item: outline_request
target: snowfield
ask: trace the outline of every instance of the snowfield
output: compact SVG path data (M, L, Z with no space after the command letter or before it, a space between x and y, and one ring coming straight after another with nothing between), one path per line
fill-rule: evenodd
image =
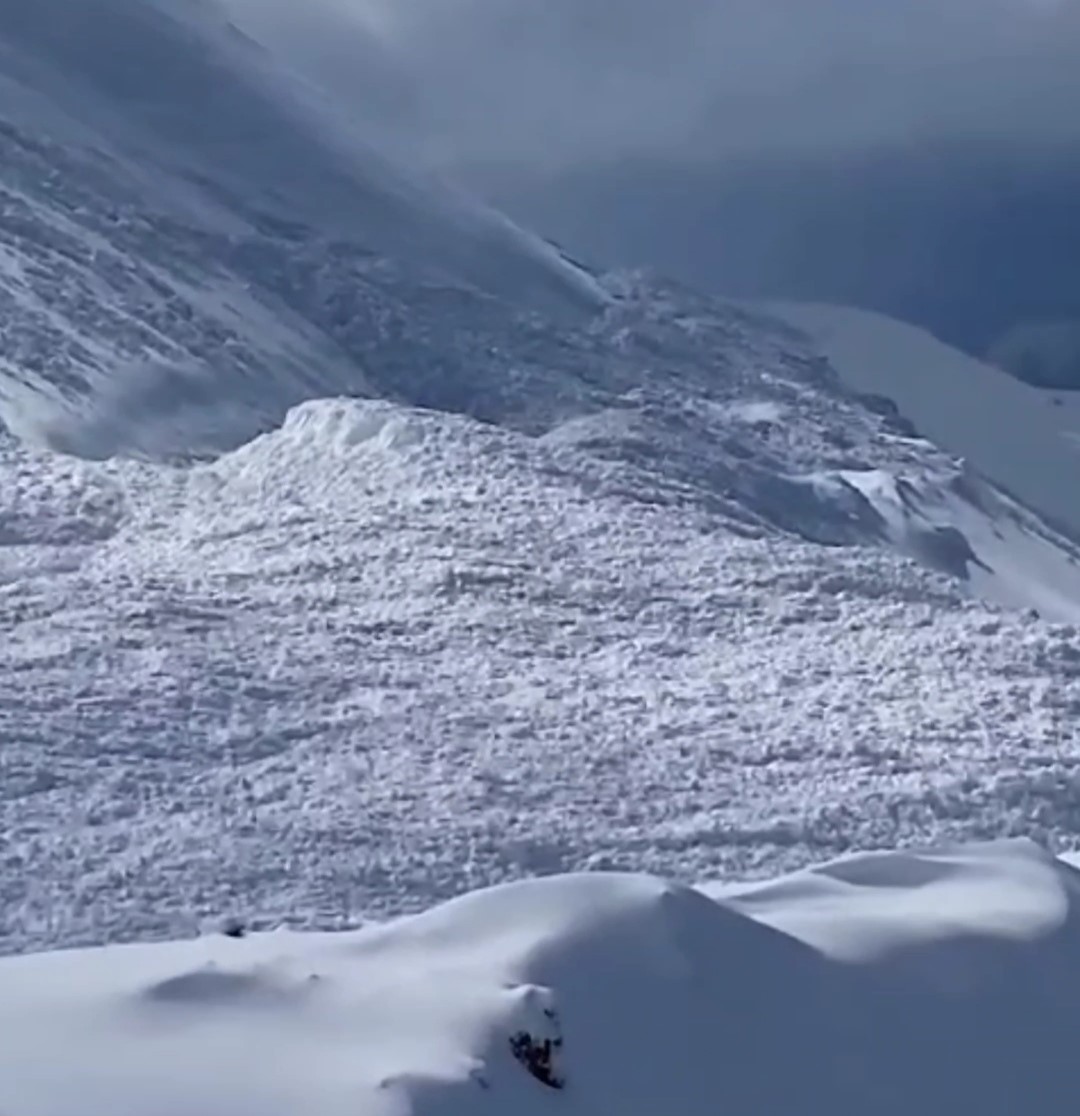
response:
M0 8L0 952L0 1116L298 1116L565 1112L570 1115L1066 1113L1076 1102L1076 872L1062 859L1080 835L1080 572L1072 447L1008 398L902 327L860 318L849 340L638 273L594 274L492 212L393 165L205 0L43 0ZM913 363L925 393L907 408ZM957 403L960 384L986 406Z
M597 873L534 880L476 893L414 917L350 933L300 934L282 930L235 939L220 934L173 942L0 960L0 1107L19 1116L183 1116L195 1112L263 1116L344 1113L462 1116L545 1113L770 1116L782 1112L951 1116L964 1111L1011 1116L1028 1110L1049 1116L1073 1112L1080 1071L1072 1049L1080 1014L1078 873L1024 841L920 852L857 856L759 886L706 894L645 876Z
M675 490L636 463L585 452L573 438L538 439L471 420L376 401L307 403L278 430L209 465L175 469L132 463L91 464L7 447L0 599L8 635L0 648L4 871L0 879L5 951L183 933L225 913L327 928L423 906L472 888L532 874L597 868L630 869L686 881L771 874L852 849L1022 833L1068 846L1074 840L1077 787L1074 725L1080 694L1076 628L974 602L961 583L869 546L824 546L733 519L729 506Z

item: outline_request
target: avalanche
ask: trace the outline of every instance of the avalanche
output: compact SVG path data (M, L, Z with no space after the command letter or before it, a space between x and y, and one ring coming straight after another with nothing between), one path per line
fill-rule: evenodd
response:
M0 739L4 740L0 819L10 871L0 872L1 951L178 935L236 903L261 919L328 928L417 909L469 889L540 873L617 867L685 881L773 874L852 849L1022 833L1062 848L1071 843L1077 799L1072 715L1080 699L1075 628L970 600L963 583L857 541L865 509L846 488L769 475L769 444L810 457L833 423L871 421L824 398L787 429L733 428L730 409L623 408L536 438L491 423L377 401L312 401L292 411L282 427L207 465L179 468L120 461L93 465L0 442L1 597L7 629L0 651ZM754 514L759 489L770 511L853 540L845 545L801 541ZM693 480L706 465L744 490L742 502ZM771 387L790 414L801 384L778 379ZM746 454L761 437L761 470Z
M1080 1018L1075 870L1049 853L1076 843L1080 561L1062 479L1073 466L1064 405L1051 424L1026 395L1009 456L986 452L1013 401L995 390L994 422L956 404L953 357L876 321L848 333L725 303L641 273L595 274L483 207L384 159L351 124L200 0L41 0L0 7L0 955L0 1077L0 1116L503 1116L600 1116L1065 1114L1080 1082L1069 1046ZM903 396L913 364L949 399L949 428L930 429L935 403ZM1057 439L1023 467L1022 450L1052 428ZM205 933L224 917L246 919L250 933ZM961 846L994 834L1029 840Z

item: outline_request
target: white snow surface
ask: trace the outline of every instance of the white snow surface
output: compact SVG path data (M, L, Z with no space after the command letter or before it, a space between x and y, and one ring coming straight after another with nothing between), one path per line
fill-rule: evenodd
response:
M1075 842L1080 654L1077 628L978 603L963 584L875 546L808 543L633 457L583 448L602 433L616 445L614 419L540 439L475 420L378 401L343 400L306 403L281 428L210 464L179 468L122 461L94 464L4 444L0 514L0 674L1 951L185 933L232 910L256 921L332 928L420 907L475 887L535 874L602 868L639 870L686 881L775 873L851 849L1024 833L1066 848ZM819 515L834 505L810 502L794 512ZM629 407L639 438L652 429ZM823 501L816 481L794 486Z
M1074 393L1045 391L1024 383L949 346L918 327L868 311L846 307L809 304L781 304L769 308L808 333L851 387L890 398L921 433L942 448L963 456L974 469L1019 500L1062 526L1076 538L1080 531L1080 401Z
M1073 1040L1080 1017L1080 875L1033 845L1024 841L848 858L764 885L702 892L643 875L591 873L528 881L470 894L417 916L344 934L276 932L26 956L0 960L0 1107L13 1116L181 1116L196 1112L257 1116L538 1114L669 1116L772 1116L783 1111L829 1116L1072 1113L1080 1078ZM535 1044L551 1041L551 1086L533 1076L511 1051L520 1035Z
M772 875L853 850L1027 834L1058 850L1076 844L1080 645L1076 546L977 462L963 462L848 386L807 337L786 324L644 275L592 276L500 219L389 166L206 6L172 0L45 0L0 11L0 558L0 953L183 935L232 911L261 925L332 929L415 911L471 889L539 875L609 869L692 882Z

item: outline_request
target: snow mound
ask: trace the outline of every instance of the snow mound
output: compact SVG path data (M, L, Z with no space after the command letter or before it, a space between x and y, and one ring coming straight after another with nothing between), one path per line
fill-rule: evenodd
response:
M837 959L877 964L903 952L935 949L963 954L970 940L995 938L1018 949L1073 929L1077 915L1074 904L1080 893L1080 875L1063 860L1053 858L1025 839L935 849L875 852L841 858L774 881L747 886L706 886L705 892Z
M16 1116L173 1116L198 1111L274 1116L355 1112L483 1116L487 1113L672 1116L775 1116L775 1112L949 1116L962 1111L1071 1113L1080 1072L1069 1047L1080 1016L1077 872L1023 841L922 853L864 856L715 898L647 876L597 874L546 878L474 893L412 918L346 934L271 933L20 957L0 961L0 1107Z
M261 436L223 459L225 471L232 476L292 477L299 480L321 471L324 484L335 471L350 471L362 467L361 455L393 454L424 443L425 431L432 437L441 427L457 425L467 427L463 420L446 419L409 410L381 401L334 400L309 402L290 411L280 429Z

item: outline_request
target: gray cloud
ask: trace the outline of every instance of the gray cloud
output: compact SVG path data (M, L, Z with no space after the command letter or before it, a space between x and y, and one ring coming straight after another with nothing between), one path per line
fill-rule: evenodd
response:
M852 303L906 318L979 355L1027 323L1080 319L1080 0L221 0L233 5L241 22L351 106L354 121L405 161L422 161L492 199L512 216L601 264L647 264L728 295Z
M385 123L433 162L445 165L503 164L556 170L585 161L644 155L712 158L729 152L807 150L953 135L1072 141L1080 129L1080 4L1075 0L230 0L248 22L294 56L300 66L355 101L358 113Z

